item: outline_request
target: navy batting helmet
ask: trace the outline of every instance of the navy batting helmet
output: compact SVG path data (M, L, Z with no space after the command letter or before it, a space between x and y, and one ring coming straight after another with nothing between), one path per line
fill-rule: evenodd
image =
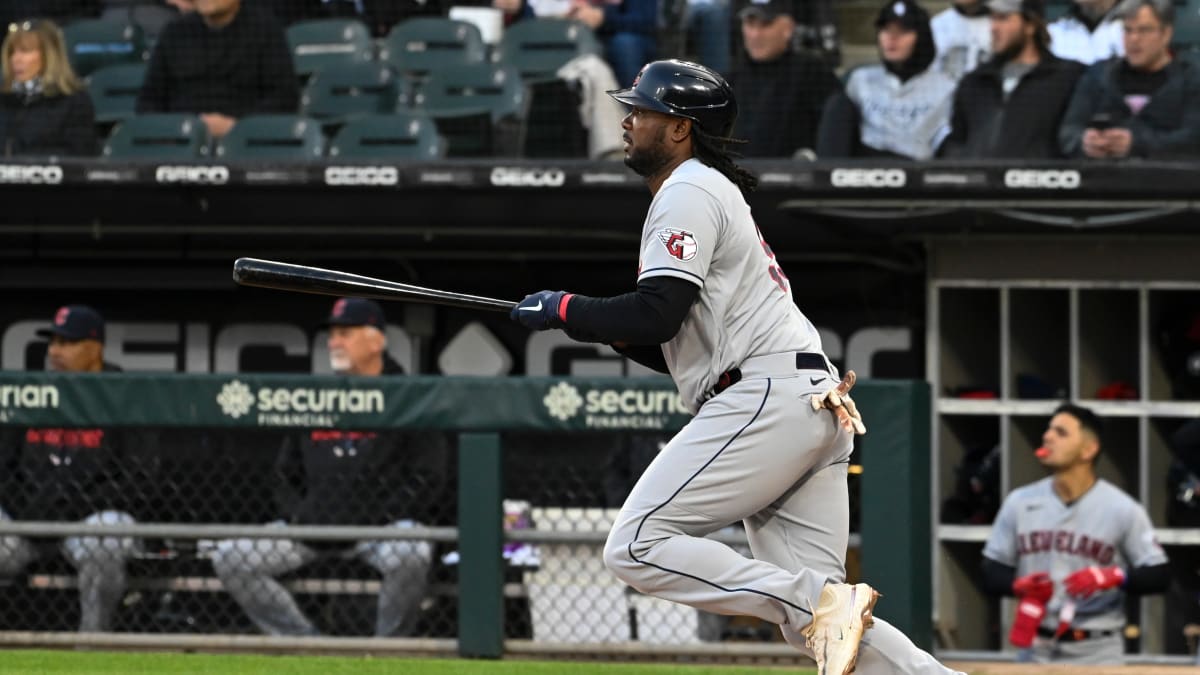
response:
M738 111L731 86L720 74L700 64L674 59L651 62L643 67L631 88L609 91L610 96L625 104L691 119L706 133L720 137L729 137Z

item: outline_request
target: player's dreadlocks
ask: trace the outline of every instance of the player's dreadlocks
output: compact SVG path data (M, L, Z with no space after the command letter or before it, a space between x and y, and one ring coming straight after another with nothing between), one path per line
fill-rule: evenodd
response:
M693 152L697 159L721 173L737 186L746 198L756 187L759 181L754 175L734 162L734 158L741 156L728 150L727 145L733 143L742 144L748 141L728 137L718 137L703 131L698 124L692 124Z

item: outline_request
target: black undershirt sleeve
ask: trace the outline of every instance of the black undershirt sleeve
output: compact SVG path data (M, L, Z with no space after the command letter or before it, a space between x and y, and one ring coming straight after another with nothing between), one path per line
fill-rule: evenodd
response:
M655 276L640 281L635 292L604 298L575 295L569 302L566 313L567 332L587 336L589 340L608 344L617 343L634 346L657 346L670 340L677 334L683 321L699 294L700 289L694 283L673 277ZM651 368L655 366L635 360Z
M1135 567L1126 570L1126 580L1122 588L1127 592L1133 594L1150 594L1163 593L1168 589L1171 579L1171 572L1169 563L1161 563L1163 564Z
M630 345L632 346L619 347L613 346L614 350L626 357L644 366L661 373L670 374L660 345Z
M985 592L992 595L1005 596L1013 595L1012 586L1016 578L1016 569L1012 567L986 557L982 561L983 584Z

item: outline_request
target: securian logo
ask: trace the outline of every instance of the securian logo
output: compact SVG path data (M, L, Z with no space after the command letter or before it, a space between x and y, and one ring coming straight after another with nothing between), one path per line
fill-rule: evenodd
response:
M551 416L562 421L566 421L576 415L584 401L575 387L565 382L561 382L551 388L544 398L543 402Z
M255 397L247 385L237 380L234 380L225 384L216 399L224 414L236 419L250 412L255 401Z

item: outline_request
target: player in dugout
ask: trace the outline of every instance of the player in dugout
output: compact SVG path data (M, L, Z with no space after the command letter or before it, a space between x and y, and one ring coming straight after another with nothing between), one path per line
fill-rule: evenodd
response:
M1044 434L1036 457L1052 475L1012 491L1003 502L983 552L983 577L986 590L997 595L1015 595L1019 602L1008 640L1019 649L1018 659L1042 663L1121 664L1124 652L1125 594L1148 594L1165 592L1171 579L1168 562L1145 509L1119 488L1096 475L1095 464L1102 442L1102 421L1089 408L1067 403L1057 408Z

